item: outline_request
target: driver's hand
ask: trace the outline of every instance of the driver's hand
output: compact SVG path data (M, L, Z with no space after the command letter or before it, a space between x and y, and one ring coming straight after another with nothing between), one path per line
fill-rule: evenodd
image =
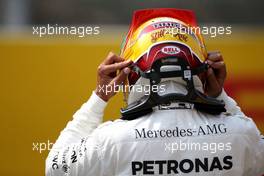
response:
M131 70L129 67L133 62L129 60L126 61L122 58L118 56L111 52L110 52L106 58L99 66L97 72L97 86L95 92L102 99L107 102L111 97L115 95L119 85L123 82L124 82L127 76L130 72Z
M226 66L222 56L220 53L221 52L209 52L208 55L207 63L208 63L210 67L207 72L206 75L206 81L204 86L205 92L208 95L212 97L216 97L220 95L222 91L226 77L227 73L226 70Z

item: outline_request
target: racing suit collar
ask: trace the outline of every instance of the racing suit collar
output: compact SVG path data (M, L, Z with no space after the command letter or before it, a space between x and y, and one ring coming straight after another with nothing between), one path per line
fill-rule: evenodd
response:
M169 78L165 79L162 79L158 86L161 88L158 93L159 95L163 95L171 93L178 93L187 94L187 91L185 87L186 83L180 78ZM138 100L146 94L149 93L144 89L141 90L143 91L131 91L129 94L127 103L130 104ZM203 93L204 92L202 83L198 76L193 76L194 85L196 89ZM144 87L145 86L149 86L149 80L142 77L138 79L134 86L140 86Z

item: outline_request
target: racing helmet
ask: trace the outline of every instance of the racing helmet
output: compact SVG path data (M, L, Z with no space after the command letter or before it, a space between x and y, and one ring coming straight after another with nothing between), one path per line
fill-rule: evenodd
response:
M199 31L194 14L191 10L183 10L168 8L162 8L160 9L149 9L136 11L135 10L130 28L121 48L121 57L132 60L136 66L140 68L142 71L146 71L150 69L152 64L158 59L165 57L180 57L186 60L190 65L192 69L199 66L205 59L208 56L205 48L204 41ZM136 72L132 71L128 78L129 85L133 85L138 80L139 76Z

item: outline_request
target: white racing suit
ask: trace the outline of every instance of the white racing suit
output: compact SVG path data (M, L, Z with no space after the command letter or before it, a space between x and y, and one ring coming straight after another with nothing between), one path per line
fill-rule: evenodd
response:
M76 176L120 176L143 175L178 175L205 176L209 175L238 176L257 176L264 173L264 140L252 119L245 116L241 111L234 100L229 97L223 90L218 99L223 99L226 105L227 112L217 116L201 113L194 109L176 109L178 104L172 104L167 107L155 107L153 113L144 116L132 121L121 120L109 121L102 124L102 118L106 103L94 93L93 93L88 101L74 114L73 118L62 132L50 152L46 162L46 176L53 176L67 175Z

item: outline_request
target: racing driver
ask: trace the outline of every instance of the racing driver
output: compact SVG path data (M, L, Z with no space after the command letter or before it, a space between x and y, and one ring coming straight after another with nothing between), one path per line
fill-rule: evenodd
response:
M122 47L120 56L110 52L104 61L98 66L97 85L88 101L74 114L72 119L61 133L46 159L46 176L68 175L77 176L104 176L157 175L190 175L195 176L199 175L250 176L257 176L264 173L264 140L254 122L243 113L235 101L226 94L223 87L226 76L226 67L220 52L206 52L204 42L201 35L195 30L197 26L194 15L192 11L167 8L168 9L153 9L139 10L134 13L130 28ZM127 106L121 109L122 117L118 120L102 123L105 108L109 100L120 88L125 94ZM141 88L147 86L151 89Z

